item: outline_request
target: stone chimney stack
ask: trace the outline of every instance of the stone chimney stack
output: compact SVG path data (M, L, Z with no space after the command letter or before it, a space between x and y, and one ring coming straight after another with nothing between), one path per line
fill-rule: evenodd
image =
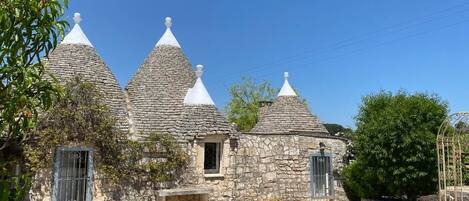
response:
M258 117L258 121L260 121L264 116L267 112L271 105L272 105L273 101L259 101L259 106Z

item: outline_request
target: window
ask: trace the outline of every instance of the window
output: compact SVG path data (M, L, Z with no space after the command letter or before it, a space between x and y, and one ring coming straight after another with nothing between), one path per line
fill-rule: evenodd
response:
M333 197L334 193L334 189L332 169L331 156L323 154L315 155L311 156L311 180L312 196L315 198Z
M216 174L220 173L220 168L221 148L221 143L211 142L206 142L204 146L204 173L207 174Z
M93 171L92 154L92 150L88 148L60 148L56 151L54 173L54 184L52 200L55 201L91 201L92 197L92 177Z

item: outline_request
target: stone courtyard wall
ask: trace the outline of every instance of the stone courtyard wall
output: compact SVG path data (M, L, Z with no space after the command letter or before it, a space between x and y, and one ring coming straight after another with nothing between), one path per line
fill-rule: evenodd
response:
M208 196L210 201L252 200L267 201L276 199L284 201L296 201L311 200L310 155L319 152L319 142L325 143L325 153L330 153L333 157L334 172L340 172L343 166L343 157L346 151L346 143L341 139L328 136L312 136L295 134L289 135L241 134L238 138L232 139L225 136L218 136L223 143L221 171L219 175L205 175L203 168L203 144L205 139L197 139L184 145L184 149L188 152L190 161L188 167L177 184L173 183L166 186L151 187L142 182L140 187L125 185L118 187L107 187L105 179L95 172L93 200L157 200L158 189L171 188L209 187L214 190ZM38 175L30 195L32 200L50 200L51 172L47 171ZM336 200L347 200L339 182L334 184Z
M340 139L333 139L326 136L322 138L304 135L268 135L242 134L239 140L237 150L231 154L233 176L234 186L234 195L235 200L269 200L276 199L292 201L295 200L311 200L310 180L310 155L319 152L319 143L322 142L326 145L325 152L333 154L333 165L335 172L340 171L343 166L343 157L346 151L346 145L344 141ZM341 186L335 185L337 200L346 200Z

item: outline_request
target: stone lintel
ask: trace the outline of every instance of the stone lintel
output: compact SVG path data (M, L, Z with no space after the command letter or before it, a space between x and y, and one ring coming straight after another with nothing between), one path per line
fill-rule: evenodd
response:
M158 196L162 197L171 196L185 195L204 194L208 194L213 192L213 188L209 187L188 187L186 188L167 189L157 191L159 192L158 193Z

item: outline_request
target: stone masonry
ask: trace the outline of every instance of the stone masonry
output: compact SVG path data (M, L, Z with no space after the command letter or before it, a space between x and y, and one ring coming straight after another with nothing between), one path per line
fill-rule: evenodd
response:
M51 54L48 61L48 70L63 83L76 75L80 75L97 86L104 95L104 100L118 120L118 127L131 133L136 141L143 135L153 133L164 133L173 135L189 157L189 164L182 175L175 181L153 185L143 180L139 186L128 184L110 187L106 186L106 178L101 177L98 170L94 170L93 200L162 200L169 201L204 200L208 199L214 201L251 200L255 201L279 199L285 201L295 201L312 200L310 156L320 152L320 143L325 145L322 151L332 155L334 175L342 170L346 144L343 138L330 136L320 121L297 96L286 80L283 88L287 93L280 94L273 103L262 109L262 116L250 133L238 133L213 104L185 105L184 98L189 89L194 86L196 76L189 61L170 30L172 19L166 18L166 32L131 79L123 92L111 71L88 41L72 40L74 44L60 44ZM52 186L50 169L37 175L38 181L33 185L30 200L50 199ZM208 143L219 142L219 172L206 174L204 170L205 151L204 146ZM335 200L346 200L339 181L335 181Z
M287 135L271 135L243 134L239 140L239 146L235 152L231 155L233 173L235 200L266 200L277 198L284 200L311 200L310 182L310 154L319 152L319 143L322 142L326 145L325 152L333 153L333 165L335 170L340 170L343 166L343 159L342 157L345 153L345 144L343 140L338 138L318 137L313 137L309 135L301 135L297 134ZM341 194L342 189L336 186L336 195Z
M94 83L103 95L103 99L113 113L117 118L118 127L123 130L128 130L128 119L124 94L119 85L114 75L93 47L87 45L77 44L60 44L49 56L47 63L47 70L63 84L67 82L75 76L81 76L86 80Z
M195 74L188 60L180 48L166 45L156 46L141 66L128 84L125 90L127 94L130 113L132 114L131 127L136 134L153 132L174 134L177 133L176 126L178 118L182 111L184 97L188 89L193 86L195 79Z
M270 106L266 109L265 114L260 117L260 120L250 132L257 133L282 133L292 131L309 131L317 133L322 133L326 134L328 133L324 126L320 122L316 116L312 115L308 108L295 96L279 96Z

